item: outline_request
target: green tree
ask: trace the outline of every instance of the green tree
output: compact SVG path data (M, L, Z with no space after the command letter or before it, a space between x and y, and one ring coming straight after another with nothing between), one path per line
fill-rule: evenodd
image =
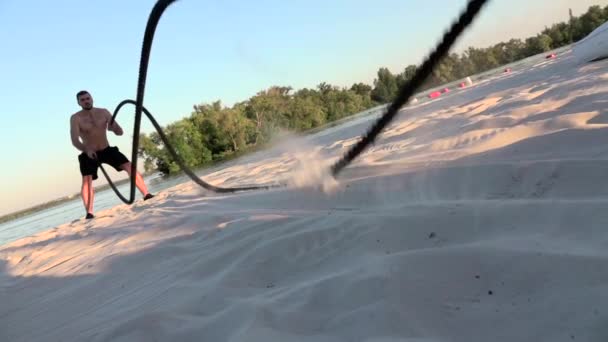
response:
M374 88L371 93L371 98L375 101L380 103L384 103L389 102L396 96L398 89L397 79L388 69L383 67L379 69L377 74L378 78L374 80Z
M580 17L580 24L581 34L583 37L578 36L580 40L581 39L590 33L605 22L608 18L604 18L604 12L600 6L595 5L590 7L589 7L588 11Z
M300 131L317 127L324 124L326 121L326 115L324 106L317 101L316 101L314 96L295 96L294 100L291 103L291 107L289 113L289 128L293 130Z
M552 42L551 38L547 34L542 34L537 36L527 38L526 41L526 50L525 48L526 57L545 52L551 50Z
M288 118L289 102L291 98L289 94L292 89L291 87L274 86L266 90L259 92L249 100L244 112L246 117L254 121L256 130L254 144L267 139L280 127L288 127Z
M371 97L372 88L370 85L363 83L359 82L361 83L356 83L351 86L350 90L354 92L358 95L364 97Z
M232 107L234 108L222 110L222 115L218 118L218 122L220 135L225 136L228 140L230 147L227 151L235 152L245 148L247 143L247 134L252 123L244 116L244 107Z

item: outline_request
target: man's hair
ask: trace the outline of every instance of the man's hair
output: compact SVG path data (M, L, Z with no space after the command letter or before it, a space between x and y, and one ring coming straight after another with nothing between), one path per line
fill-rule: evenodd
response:
M88 95L86 94L90 95L88 91L84 90L79 91L76 95L77 100L78 100L80 96L84 95Z

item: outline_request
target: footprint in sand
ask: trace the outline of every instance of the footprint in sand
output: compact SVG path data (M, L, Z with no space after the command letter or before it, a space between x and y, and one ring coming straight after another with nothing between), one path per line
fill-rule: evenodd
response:
M340 250L335 246L346 244L356 239L366 232L355 229L340 228L336 227L335 229L308 232L292 236L290 245L295 246L287 258L292 261L297 261L311 255L315 255L317 259L322 259L336 250Z
M549 175L541 179L535 183L535 188L531 195L534 197L542 197L549 191L553 188L556 183L560 173L556 170Z

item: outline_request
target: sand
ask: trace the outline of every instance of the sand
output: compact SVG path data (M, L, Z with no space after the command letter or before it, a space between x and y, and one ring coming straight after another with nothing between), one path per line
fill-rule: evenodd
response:
M0 247L0 341L359 341L378 342L411 341L608 341L608 119L608 60L579 67L568 51L551 60L497 77L463 90L456 90L428 103L419 102L405 108L375 144L343 172L336 181L326 176L326 170L371 124L374 115L307 137L285 136L275 148L242 158L240 163L203 177L213 184L228 186L288 181L289 188L224 195L209 193L190 181L160 193L154 199L101 211L93 221L78 220Z

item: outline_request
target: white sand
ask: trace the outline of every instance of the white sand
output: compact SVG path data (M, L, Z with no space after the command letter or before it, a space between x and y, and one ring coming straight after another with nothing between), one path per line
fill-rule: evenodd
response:
M212 183L227 186L288 180L293 188L226 195L210 194L190 181L160 194L154 199L97 213L96 220L73 222L0 248L0 341L451 341L608 341L608 61L577 68L568 53L525 70L517 70L466 90L457 90L435 101L406 108L375 145L344 171L336 185L323 175L325 169L372 124L368 118L304 139L290 138L275 149L243 158L243 163L204 177Z

